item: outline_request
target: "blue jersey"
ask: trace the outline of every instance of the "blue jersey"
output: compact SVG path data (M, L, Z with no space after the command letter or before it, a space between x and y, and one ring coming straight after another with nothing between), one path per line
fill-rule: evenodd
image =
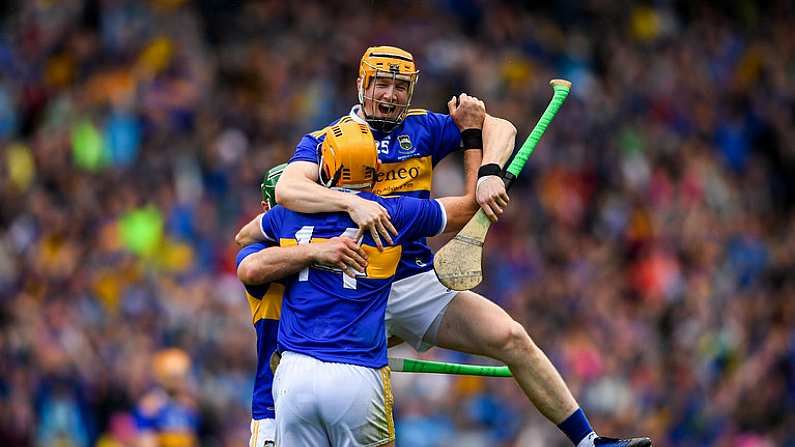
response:
M197 435L199 426L199 419L197 410L192 402L174 398L170 396L162 389L155 389L146 394L141 400L135 412L136 425L139 431L151 432L156 436L158 447L189 447L198 445Z
M369 193L360 193L362 197L379 203L388 210L399 233L394 239L394 244L379 252L369 235L364 237L362 247L368 255L368 268L354 279L335 268L313 266L285 279L286 290L282 308L278 339L279 350L301 353L323 361L352 364L372 368L381 368L387 365L385 326L384 320L388 296L402 255L403 243L440 233L447 223L443 207L437 201L408 198L382 198ZM283 246L323 242L340 235L353 236L358 229L346 212L307 214L299 213L277 206L262 217L261 226L263 234L266 238Z
M252 401L252 417L256 420L275 417L274 404L272 393L273 372L270 367L270 358L276 349L280 314L284 289L283 283L275 282L258 285L245 285L245 293L251 312L257 339L257 366ZM248 256L274 245L267 243L255 243L242 248L239 252L236 259L237 267Z
M450 153L461 148L460 132L449 115L438 114L419 109L410 109L404 121L388 133L372 130L378 146L378 157L382 163L379 170L373 192L379 196L402 195L425 199L430 198L433 166ZM425 239L425 237L405 244L396 279L402 279L433 268L433 255ZM306 161L319 164L319 146L328 127L304 136L299 143L293 156L289 161ZM355 106L350 114L335 120L330 126L345 120L362 120L355 114L360 106Z

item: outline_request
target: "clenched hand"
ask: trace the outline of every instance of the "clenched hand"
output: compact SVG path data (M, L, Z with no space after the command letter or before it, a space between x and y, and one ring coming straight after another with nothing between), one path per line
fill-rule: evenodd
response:
M367 260L368 256L355 240L347 237L334 237L324 243L308 244L313 249L312 258L314 262L319 264L338 267L346 274L354 278L357 272L364 272L367 266Z
M502 214L510 199L506 191L504 182L499 176L493 175L489 175L478 180L476 191L476 198L478 203L492 222L496 222Z
M472 128L482 129L486 114L484 102L475 97L462 93L458 99L458 104L456 104L456 98L452 97L448 104L449 114L454 121L456 125L461 131Z

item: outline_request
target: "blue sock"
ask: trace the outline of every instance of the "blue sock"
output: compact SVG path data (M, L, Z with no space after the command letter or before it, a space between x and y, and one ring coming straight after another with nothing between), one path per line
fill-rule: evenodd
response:
M575 446L590 433L594 431L585 414L581 408L578 409L562 422L563 423L558 424L558 428L565 433L568 438L572 441Z

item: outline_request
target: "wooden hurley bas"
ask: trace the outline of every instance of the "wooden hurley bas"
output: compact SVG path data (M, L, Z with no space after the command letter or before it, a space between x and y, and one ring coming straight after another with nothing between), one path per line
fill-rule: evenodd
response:
M491 225L491 222L481 208L458 234L435 254L434 261L434 269L441 283L450 289L459 291L468 290L477 286L482 280L482 258L483 246L486 235ZM521 171L549 125L566 99L571 88L571 82L560 79L549 81L553 91L553 96L546 109L528 137L521 147L503 175L503 179L508 190Z

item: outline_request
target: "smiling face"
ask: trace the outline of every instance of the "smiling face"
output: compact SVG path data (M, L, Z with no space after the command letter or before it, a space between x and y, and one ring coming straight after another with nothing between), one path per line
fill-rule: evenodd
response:
M399 48L386 46L368 48L360 61L359 74L357 82L359 97L363 115L373 129L388 132L401 122L408 110L419 73L414 63L413 56L409 53Z
M407 110L409 97L410 84L409 80L395 79L390 75L383 75L375 79L364 93L364 102L363 106L368 117L377 119L397 122L401 116Z

